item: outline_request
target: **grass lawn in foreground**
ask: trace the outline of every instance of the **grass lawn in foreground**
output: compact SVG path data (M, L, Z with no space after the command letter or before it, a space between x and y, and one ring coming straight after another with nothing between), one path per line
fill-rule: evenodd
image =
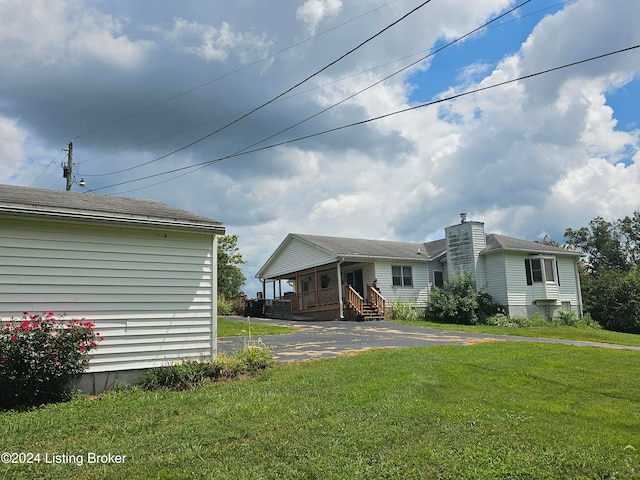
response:
M0 478L24 479L41 478L96 479L100 478L333 479L490 479L497 478L562 479L640 478L640 353L632 351L557 345L501 342L481 344L374 351L330 359L280 365L256 377L246 380L213 384L187 392L141 391L110 393L97 400L78 399L70 403L44 407L27 413L0 412L1 451L79 455L86 459L88 452L127 455L125 463L105 465L47 464L0 464Z
M296 328L285 327L254 322L243 321L222 317L218 317L217 328L218 337L241 336L256 336L280 334L285 334L295 332Z
M640 346L640 335L623 333L606 330L583 327L557 326L509 327L504 327L485 325L470 325L439 323L427 321L390 320L400 324L445 330L478 333L520 336L538 338L552 338L585 341L632 346Z

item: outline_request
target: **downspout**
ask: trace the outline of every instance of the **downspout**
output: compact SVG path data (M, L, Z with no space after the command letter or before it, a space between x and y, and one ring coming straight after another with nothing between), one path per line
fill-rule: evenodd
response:
M579 318L583 318L583 303L581 291L580 277L579 274L579 259L575 262L575 267L576 281L579 306Z
M344 318L344 308L342 292L342 286L341 269L341 265L345 260L343 257L337 264L337 273L339 304L339 311L340 319L343 320Z
M217 309L218 307L217 303L218 293L217 286L218 282L217 273L217 249L218 241L217 237L214 233L211 244L211 268L211 303L210 301L211 312L210 329L211 327L210 338L210 358L212 361L216 361L218 352L217 345Z

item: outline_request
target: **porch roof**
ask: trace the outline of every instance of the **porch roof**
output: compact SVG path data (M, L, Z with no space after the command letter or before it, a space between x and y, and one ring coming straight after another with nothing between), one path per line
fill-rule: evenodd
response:
M255 277L266 279L285 278L296 272L344 261L345 265L351 262L373 262L378 260L411 261L419 261L424 262L432 260L440 256L445 251L446 243L444 239L425 243L403 242L301 234L290 233L283 241L257 273Z

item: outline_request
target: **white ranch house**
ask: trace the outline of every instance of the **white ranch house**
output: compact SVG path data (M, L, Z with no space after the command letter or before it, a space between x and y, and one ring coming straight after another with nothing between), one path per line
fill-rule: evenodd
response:
M128 198L0 185L0 318L20 317L24 310L34 313L52 311L67 318L87 318L105 338L94 353L81 386L87 391L99 391L109 387L117 380L126 381L147 368L165 365L177 360L215 357L217 352L217 236L225 233L224 225L216 221L154 201Z
M292 302L292 314L309 316L320 319L365 318L384 318L388 309L397 299L422 307L434 288L439 288L455 274L473 272L477 290L489 293L495 301L503 305L511 316L530 316L538 312L549 317L558 309L573 311L581 317L582 307L577 261L583 254L558 247L496 234L485 234L483 222L469 221L463 216L461 223L445 228L445 239L422 243L398 242L298 234L289 234L255 275L263 282L263 295Z

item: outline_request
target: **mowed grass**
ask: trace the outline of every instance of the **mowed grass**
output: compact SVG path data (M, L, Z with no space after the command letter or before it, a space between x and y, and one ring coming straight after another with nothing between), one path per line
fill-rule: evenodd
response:
M219 337L241 336L256 336L282 334L292 333L297 330L295 328L285 327L247 321L240 321L236 319L231 319L223 317L218 317L217 328L217 333Z
M640 335L624 333L585 327L559 326L505 327L486 325L469 325L442 323L424 321L394 320L394 322L407 325L453 331L490 334L518 336L537 338L551 338L584 341L629 346L640 346Z
M557 345L501 342L484 344L375 351L345 357L280 365L252 379L213 384L188 392L125 392L106 394L98 400L79 399L67 404L47 406L27 413L0 412L1 451L85 455L89 452L128 455L123 465L0 465L0 478L24 479L41 478L96 479L100 478L333 479L495 479L565 479L640 478L640 352Z

